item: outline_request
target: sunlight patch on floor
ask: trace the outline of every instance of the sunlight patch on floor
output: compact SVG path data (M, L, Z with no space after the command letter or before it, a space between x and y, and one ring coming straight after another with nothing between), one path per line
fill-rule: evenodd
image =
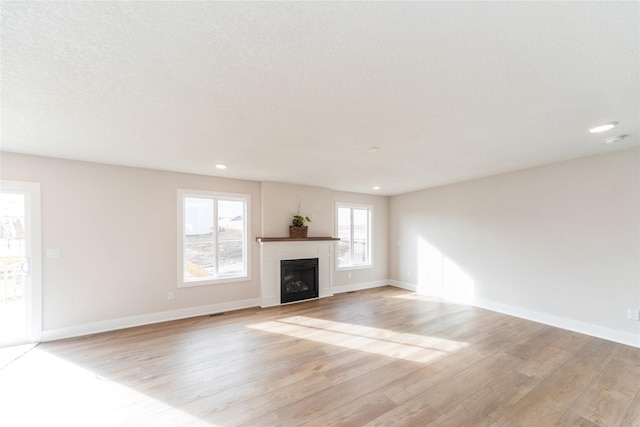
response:
M440 338L408 333L401 333L389 330L348 323L338 322L302 316L294 316L286 318L250 325L250 328L263 331L347 348L410 361L424 363L438 359L449 353L457 351L467 347L467 343Z
M31 344L26 344L0 348L0 369L5 367L33 349L37 344L35 343L29 343Z
M185 412L94 373L42 350L35 348L0 371L0 401L2 405L0 412L0 426L104 426L139 425L170 426L183 425L212 427L213 425Z

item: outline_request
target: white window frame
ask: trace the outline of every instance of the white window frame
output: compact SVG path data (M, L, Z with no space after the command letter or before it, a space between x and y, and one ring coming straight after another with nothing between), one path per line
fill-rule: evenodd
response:
M251 280L251 256L250 235L251 226L250 222L251 212L251 197L249 194L217 192L200 190L178 189L177 194L177 230L178 256L177 287L180 288L246 281ZM185 279L184 275L185 263L184 254L185 240L184 242L185 228L184 216L185 208L185 199L188 197L196 197L215 200L233 200L244 201L244 205L245 209L244 214L243 234L244 242L244 263L242 272L198 279ZM217 223L217 215L214 215L214 230L218 230Z
M374 209L373 205L353 203L343 202L336 202L335 211L335 235L339 237L339 208L362 209L368 210L369 217L367 234L368 252L368 263L364 264L356 264L340 265L337 247L336 251L335 261L336 271L341 271L373 268L373 225ZM353 225L350 232L352 242L354 232L353 230Z

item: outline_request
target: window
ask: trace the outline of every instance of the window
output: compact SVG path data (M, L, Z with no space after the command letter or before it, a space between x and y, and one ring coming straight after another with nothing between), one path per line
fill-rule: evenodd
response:
M250 203L250 196L243 194L216 193L192 190L178 190L178 238L179 272L178 287L185 287L237 281L249 280L249 250L248 239Z
M341 239L338 243L338 269L348 269L370 267L372 263L371 258L371 228L372 206L347 204L337 203L337 236Z

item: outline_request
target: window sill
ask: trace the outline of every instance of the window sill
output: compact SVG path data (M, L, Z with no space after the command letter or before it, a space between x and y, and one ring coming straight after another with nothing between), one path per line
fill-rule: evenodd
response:
M335 271L345 271L356 270L371 269L374 267L371 263L366 265L353 265L337 267Z
M251 280L250 274L244 276L224 277L201 280L183 281L178 283L177 288L185 288L203 286L222 284L229 283L242 282L246 282Z

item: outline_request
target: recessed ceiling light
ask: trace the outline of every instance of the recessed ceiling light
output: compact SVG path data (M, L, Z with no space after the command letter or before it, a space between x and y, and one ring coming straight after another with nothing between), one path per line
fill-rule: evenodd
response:
M379 147L371 147L367 150L371 153L376 153L380 151L382 149Z
M227 165L223 164L216 164L215 167L220 170L224 170L227 169Z
M606 124L605 124L589 129L590 134L591 133L598 133L606 131L611 129L616 126L619 122L611 122Z
M381 187L379 186L373 186L372 189L378 191L376 190L380 190Z

